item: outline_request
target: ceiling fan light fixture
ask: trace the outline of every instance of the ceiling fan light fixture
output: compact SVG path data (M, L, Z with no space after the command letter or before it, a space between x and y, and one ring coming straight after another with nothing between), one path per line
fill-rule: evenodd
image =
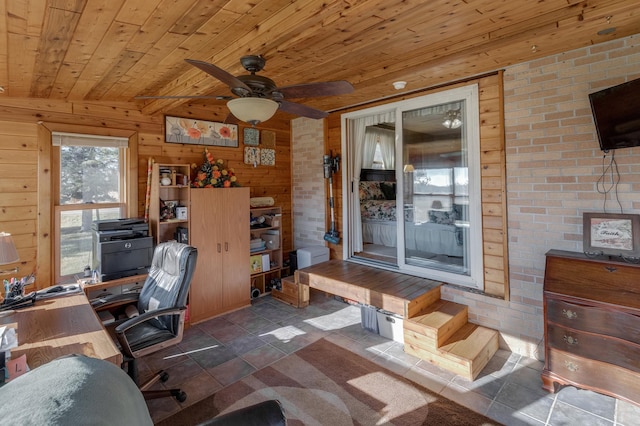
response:
M461 117L460 110L450 110L445 114L445 118L442 124L445 127L451 129L456 129L462 126L462 122Z
M245 97L233 99L227 102L227 106L233 115L240 120L250 124L254 126L262 122L269 120L276 112L280 104L270 99L253 97Z

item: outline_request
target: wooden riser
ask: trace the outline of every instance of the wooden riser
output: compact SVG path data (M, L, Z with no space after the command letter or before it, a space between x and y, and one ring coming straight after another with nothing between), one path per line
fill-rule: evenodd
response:
M404 337L405 344L404 348L405 352L420 358L463 377L470 381L474 380L498 349L498 335L497 331L473 324L467 323L439 348L434 345L435 340L405 328Z
M468 319L468 307L457 303L443 300L437 300L436 302L423 309L418 316L406 319L404 323L404 329L426 336L428 338L437 342L437 347L442 346L455 332L466 324Z

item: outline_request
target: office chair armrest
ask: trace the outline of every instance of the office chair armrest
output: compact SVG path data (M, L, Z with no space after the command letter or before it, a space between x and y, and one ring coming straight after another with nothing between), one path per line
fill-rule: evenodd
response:
M135 326L139 324L150 320L160 316L167 315L179 315L186 310L186 307L179 308L175 307L170 307L172 308L167 308L150 311L141 314L137 316L131 318L116 327L115 330L116 334L123 335L126 331Z
M122 294L110 295L102 297L97 298L91 301L91 305L95 311L99 311L106 310L120 306L130 304L136 304L138 301L139 293L128 293L126 294Z

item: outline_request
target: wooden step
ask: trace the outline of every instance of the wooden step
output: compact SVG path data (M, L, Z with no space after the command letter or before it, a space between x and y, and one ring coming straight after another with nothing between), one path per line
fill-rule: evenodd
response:
M498 349L498 332L472 323L467 323L454 333L441 347L437 348L429 344L429 340L413 332L405 332L405 352L420 358L463 377L470 381L474 380Z
M459 329L467 323L468 317L468 306L452 302L443 300L439 300L422 310L418 316L406 319L404 322L404 327L405 331L412 332L431 340L434 347L440 347Z

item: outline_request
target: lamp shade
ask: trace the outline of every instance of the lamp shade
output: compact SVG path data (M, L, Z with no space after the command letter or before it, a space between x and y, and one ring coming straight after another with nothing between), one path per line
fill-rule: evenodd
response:
M443 207L443 205L441 201L439 200L434 200L431 207L433 209L442 209Z
M404 165L403 171L406 173L414 172L415 170L414 166L410 164L406 164L408 165Z
M269 119L274 115L280 105L272 100L264 98L248 97L231 99L227 104L227 105L232 114L237 118L254 126Z
M0 265L4 265L18 262L20 260L15 245L10 233L0 232Z

